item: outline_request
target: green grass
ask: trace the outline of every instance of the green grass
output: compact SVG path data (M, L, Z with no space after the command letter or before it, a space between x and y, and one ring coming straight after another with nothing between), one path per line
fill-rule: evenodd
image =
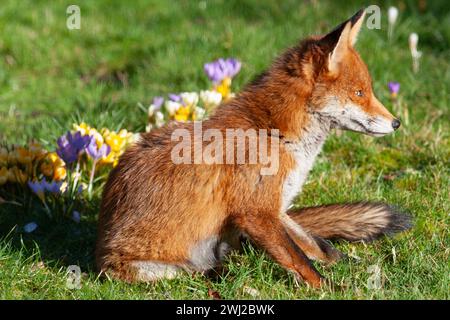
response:
M247 245L245 252L233 255L226 264L227 272L220 277L188 276L155 284L129 284L97 277L93 264L99 194L85 204L80 225L62 216L50 220L29 194L14 197L16 203L0 203L0 290L0 299L127 299L208 298L208 289L217 290L223 298L253 298L244 287L258 289L258 298L282 299L448 299L450 283L449 252L450 174L449 112L450 90L450 3L443 1L427 1L426 11L419 11L416 1L390 1L382 4L382 30L362 30L357 47L372 73L375 91L382 102L404 121L400 131L390 136L378 139L347 133L333 136L327 143L296 205L301 206L367 199L384 201L399 205L414 216L415 225L412 231L392 239L384 239L372 245L339 243L338 248L356 258L328 267L318 266L325 276L347 287L346 291L313 290L294 286L293 277L260 252ZM148 105L153 96L174 92L205 89L209 84L202 70L203 63L221 57L238 57L243 63L243 69L234 82L235 92L266 67L277 54L304 36L329 30L366 4L358 1L319 1L315 7L308 1L291 0L287 1L149 1L76 1L81 8L81 30L68 31L65 26L67 1L4 1L0 13L0 140L19 144L35 138L52 150L56 138L69 129L74 121L83 120L96 127L125 128L136 132L144 130L147 116L136 104ZM419 49L423 52L420 73L412 74L408 40L409 32L416 32L420 35ZM72 264L79 265L83 273L81 290L71 290L66 287L66 267ZM385 14L389 3L400 7L401 11L392 42L387 41L387 18ZM383 286L378 290L368 289L369 267L374 265L381 267ZM400 103L395 106L389 100L387 81L401 82ZM40 227L30 235L21 232L23 224L36 220Z

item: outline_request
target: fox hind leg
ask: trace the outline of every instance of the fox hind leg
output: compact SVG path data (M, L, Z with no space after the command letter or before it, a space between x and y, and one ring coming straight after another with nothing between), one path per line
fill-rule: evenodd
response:
M235 223L242 231L246 233L255 244L266 251L274 260L287 270L294 272L296 278L301 278L314 287L321 287L326 281L315 268L300 247L292 240L280 219L278 213L258 213L256 214L241 214L235 218Z

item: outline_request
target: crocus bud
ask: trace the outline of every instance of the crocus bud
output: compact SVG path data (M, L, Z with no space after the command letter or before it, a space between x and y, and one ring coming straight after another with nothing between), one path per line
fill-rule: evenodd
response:
M391 39L392 37L394 26L394 25L396 22L398 15L398 9L395 7L390 7L388 10L388 23L389 21L388 30L388 38Z
M409 45L413 62L413 70L416 74L418 72L419 68L419 58L420 58L422 54L419 50L418 52L417 47L419 38L417 34L415 33L411 33L409 37Z
M417 52L417 46L419 37L418 37L417 33L411 33L409 37L409 44L411 52Z
M395 7L390 7L388 10L388 20L390 25L394 25L397 19L398 15L398 9Z

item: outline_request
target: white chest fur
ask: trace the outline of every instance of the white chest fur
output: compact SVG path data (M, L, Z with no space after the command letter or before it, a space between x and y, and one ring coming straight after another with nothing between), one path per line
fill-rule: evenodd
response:
M305 129L299 141L295 143L289 143L285 145L290 153L291 152L295 160L295 166L288 174L283 184L282 193L282 201L281 212L284 213L288 209L296 195L300 192L303 185L304 184L317 156L321 150L328 133L322 124L316 119L312 119L309 127Z

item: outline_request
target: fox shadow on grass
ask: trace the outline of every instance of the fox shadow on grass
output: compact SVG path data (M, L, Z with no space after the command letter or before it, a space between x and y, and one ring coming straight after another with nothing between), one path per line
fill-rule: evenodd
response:
M95 244L97 236L97 222L98 204L99 200L96 200L92 207L84 212L81 212L81 219L78 223L68 216L56 215L52 217L48 217L45 211L35 205L32 210L27 210L18 203L6 203L0 204L0 243L8 243L13 250L20 251L25 258L30 258L35 256L47 266L56 268L74 265L79 266L82 272L95 272ZM37 223L37 228L33 231L27 234L24 227L31 222Z

